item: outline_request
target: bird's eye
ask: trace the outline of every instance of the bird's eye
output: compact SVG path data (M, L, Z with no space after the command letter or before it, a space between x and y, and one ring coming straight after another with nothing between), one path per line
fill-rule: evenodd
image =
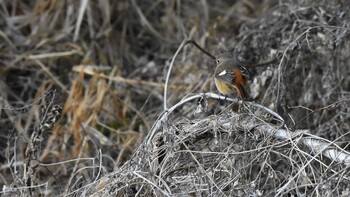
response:
M218 57L218 59L216 59L216 61L218 64L222 62L221 61Z
M243 71L247 71L247 70L244 66L240 65L241 70Z

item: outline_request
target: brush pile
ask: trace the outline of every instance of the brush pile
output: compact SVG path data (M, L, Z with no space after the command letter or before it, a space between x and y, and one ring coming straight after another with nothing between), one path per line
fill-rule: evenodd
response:
M110 1L106 0L94 1L83 0L78 2L49 0L23 1L1 1L0 60L0 147L0 183L2 196L36 196L40 195L65 196L309 196L349 196L350 107L350 7L346 0L332 1L291 0L267 1L250 0L234 1ZM229 52L246 65L254 65L276 59L275 63L253 68L254 78L248 84L248 89L255 102L244 102L218 95L213 80L215 62L191 45L180 46L181 42L192 39L214 55ZM164 83L167 73L172 66L168 83ZM165 98L163 93L166 86L168 91Z

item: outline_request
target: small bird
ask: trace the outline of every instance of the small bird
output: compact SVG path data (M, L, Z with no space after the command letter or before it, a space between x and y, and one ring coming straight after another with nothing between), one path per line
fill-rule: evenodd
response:
M234 92L235 89L240 98L244 100L250 100L250 97L247 91L245 90L244 85L246 84L247 80L251 78L250 72L240 63L233 57L228 54L223 54L216 58L216 64L217 66L215 70L215 84L220 93L227 96Z

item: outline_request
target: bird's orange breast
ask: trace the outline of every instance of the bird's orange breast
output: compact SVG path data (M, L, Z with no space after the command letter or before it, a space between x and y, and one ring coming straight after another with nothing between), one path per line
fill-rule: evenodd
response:
M245 78L242 74L239 68L237 67L235 67L234 70L234 77L233 84L239 84L244 85L246 83L246 79Z

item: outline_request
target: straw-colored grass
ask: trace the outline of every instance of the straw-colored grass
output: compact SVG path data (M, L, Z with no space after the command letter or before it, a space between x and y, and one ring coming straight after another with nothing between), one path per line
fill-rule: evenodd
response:
M245 0L237 1L136 1L83 0L76 1L41 0L31 1L6 0L0 2L0 143L0 183L2 196L236 196L349 196L349 184L350 78L350 14L350 8L347 1L294 1L290 0L266 1ZM250 69L254 76L246 86L255 102L239 101L234 94L227 97L216 94L213 77L215 61L192 44L192 40L216 57L224 52L231 54Z

